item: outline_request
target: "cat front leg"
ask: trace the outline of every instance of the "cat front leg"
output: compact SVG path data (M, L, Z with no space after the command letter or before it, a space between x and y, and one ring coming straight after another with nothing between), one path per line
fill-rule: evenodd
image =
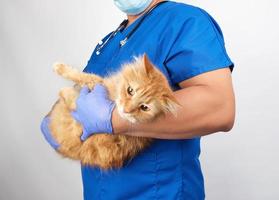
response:
M79 93L75 88L71 87L66 87L62 89L61 89L59 93L60 99L65 102L66 105L68 109L72 111L75 110L76 110L76 100L78 97Z

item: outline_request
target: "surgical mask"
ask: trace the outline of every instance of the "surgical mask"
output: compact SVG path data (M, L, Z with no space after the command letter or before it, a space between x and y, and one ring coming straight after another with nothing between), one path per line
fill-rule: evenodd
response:
M152 2L152 0L114 0L114 4L123 12L129 15L135 15L139 14L145 10Z

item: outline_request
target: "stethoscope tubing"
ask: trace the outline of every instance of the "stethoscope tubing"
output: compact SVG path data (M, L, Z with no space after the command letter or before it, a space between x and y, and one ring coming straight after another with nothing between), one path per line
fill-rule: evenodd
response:
M100 55L101 51L106 45L118 32L124 30L128 23L128 19L126 19L121 22L121 23L117 28L116 30L111 33L105 41L103 41L101 40L98 44L96 48L96 55ZM124 46L132 35L135 33L143 22L146 17L156 8L160 5L168 1L162 1L155 5L151 8L149 10L146 14L144 14L140 20L136 25L127 35L124 39L120 41L120 48Z

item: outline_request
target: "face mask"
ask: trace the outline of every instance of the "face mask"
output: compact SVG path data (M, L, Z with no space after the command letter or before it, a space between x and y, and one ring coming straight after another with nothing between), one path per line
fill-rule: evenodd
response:
M151 4L152 0L114 0L115 5L123 12L129 15L136 15L141 13L142 12Z

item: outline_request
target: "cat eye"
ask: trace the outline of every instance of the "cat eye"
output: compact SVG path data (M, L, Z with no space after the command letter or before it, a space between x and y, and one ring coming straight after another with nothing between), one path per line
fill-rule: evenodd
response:
M131 89L130 85L127 89L127 93L131 96L135 95L134 94L134 91L132 87Z
M142 110L145 111L149 111L151 109L149 107L143 104L140 106L141 111Z

